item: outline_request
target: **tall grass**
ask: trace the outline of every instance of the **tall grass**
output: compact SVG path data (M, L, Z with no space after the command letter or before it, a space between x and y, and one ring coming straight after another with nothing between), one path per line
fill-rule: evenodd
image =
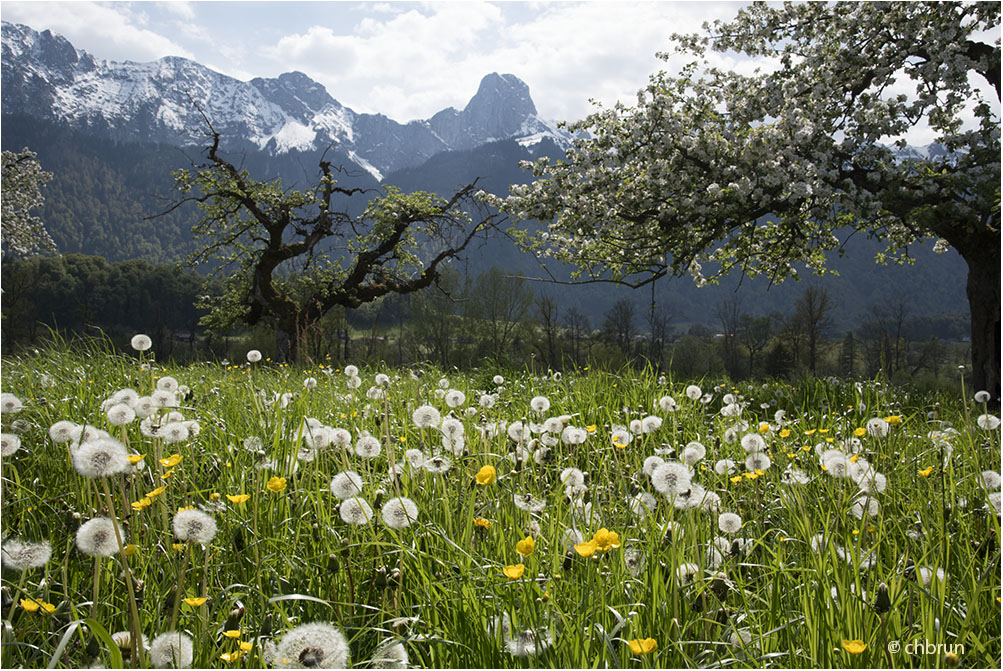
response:
M296 624L325 620L338 626L349 639L353 665L365 665L382 642L400 641L415 667L923 667L952 665L987 667L1000 665L1000 524L980 474L1000 470L1000 433L975 424L986 409L959 395L929 394L872 383L729 384L716 380L695 381L710 398L687 399L684 380L660 380L655 372L570 372L561 379L509 371L499 391L489 370L449 374L447 386L465 392L466 403L453 411L465 426L466 451L441 475L408 466L405 449L442 450L441 433L415 427L411 413L423 402L450 412L438 393L441 371L365 370L360 388L350 389L343 371L323 366L306 369L273 364L163 366L93 346L85 350L58 344L37 354L3 361L3 390L24 402L23 412L3 415L3 432L19 434L22 449L3 459L3 536L52 543L54 555L44 568L27 572L20 596L56 606L52 613L10 603L22 573L4 570L3 666L60 667L148 663L112 645L109 634L130 628L122 556L95 561L75 549L74 534L85 520L111 512L99 490L74 471L66 444L53 444L47 429L61 419L106 429L144 457L145 468L112 485L112 505L124 521L142 632L151 638L168 630L177 603L178 626L194 639L194 667L265 667L270 645ZM142 434L138 420L124 428L109 425L101 404L126 386L147 395L165 375L189 387L175 410L200 425L198 434L173 446ZM898 417L887 437L861 436L858 454L888 478L875 517L851 515L859 485L822 470L816 449L841 447L873 417ZM693 480L721 498L717 509L679 508L653 490L641 464L656 451L673 460L691 440L707 446L706 458L694 465ZM483 435L477 426L566 415L565 423L590 430L583 446L555 445L547 456L515 462L518 445L505 434ZM331 447L307 454L306 416L351 432L353 445L364 430L379 438L384 448L376 459L362 459L350 449ZM361 497L376 510L372 523L356 526L343 523L329 485L334 474L353 469L365 480ZM208 546L179 544L170 524L179 507L206 509L219 529ZM772 465L759 476L744 469L746 452L725 434L740 419L764 435ZM567 466L584 470L593 519L579 518L558 477ZM420 509L415 524L392 529L379 518L382 504L396 496L412 498ZM588 541L601 527L618 533L620 545L584 558L564 538L573 527ZM653 414L663 418L662 427L618 449L610 439L611 428ZM718 513L737 512L744 526L732 536L718 530ZM655 494L657 506L635 516L628 503L639 491ZM542 513L517 508L512 496L526 493L546 500ZM384 399L368 398L366 392L381 371L392 378ZM720 414L726 392L745 406L739 418ZM498 469L495 482L478 486L473 475L485 464ZM892 608L875 610L878 585L886 584ZM651 638L658 648L638 655L628 642ZM515 544L529 535L536 541L532 555L518 555ZM536 394L552 401L545 416L529 409ZM733 473L716 474L715 461L728 458L739 464ZM656 403L664 395L674 396L679 410L666 413ZM165 490L140 511L131 506L162 485ZM478 406L478 392L498 393L492 408ZM522 562L522 577L511 580L502 570ZM792 468L808 476L805 484L787 483ZM925 582L926 569L943 569L945 579ZM182 458L173 469L158 462L176 453ZM691 578L679 578L685 564L697 566ZM949 427L946 444L930 438ZM302 385L308 375L319 381L313 390ZM174 594L184 565L183 594ZM101 601L90 620L95 590ZM250 495L239 505L226 496ZM391 458L401 476L390 479Z

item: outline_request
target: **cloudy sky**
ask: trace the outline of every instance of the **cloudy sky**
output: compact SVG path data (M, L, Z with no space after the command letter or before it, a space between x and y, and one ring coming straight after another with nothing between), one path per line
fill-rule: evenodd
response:
M0 9L2 19L61 34L78 47L101 59L147 61L170 55L185 56L241 80L299 70L323 84L334 98L358 112L381 112L401 122L427 117L448 106L462 108L474 93L481 78L489 72L513 73L527 83L541 116L550 119L580 119L590 112L590 97L608 105L619 99L631 105L651 73L667 65L654 54L669 47L672 32L697 32L704 21L731 18L743 3L687 2L3 2ZM722 64L749 70L752 62Z

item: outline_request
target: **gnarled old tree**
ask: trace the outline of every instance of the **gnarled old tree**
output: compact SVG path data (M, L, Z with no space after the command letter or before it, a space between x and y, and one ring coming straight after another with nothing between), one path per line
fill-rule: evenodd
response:
M818 273L825 272L825 252L840 249L848 234L860 232L887 242L886 259L906 259L909 244L936 238L935 251L951 246L967 261L974 384L1000 396L1000 3L921 2L845 3L749 5L731 21L705 25L707 36L675 36L676 51L696 57L678 76L656 73L638 96L637 107L602 109L571 128L584 132L563 161L528 164L539 180L514 188L507 201L493 200L516 217L549 224L540 234L523 234L524 247L578 265L580 279L608 278L637 286L667 274L691 273L700 284L735 269L752 276L762 273L778 280L797 274L796 262ZM707 49L764 59L767 70L750 76L709 67ZM926 153L905 152L907 132L918 126L928 127L935 142Z
M285 190L279 180L258 181L223 157L218 133L213 131L204 164L175 172L176 185L183 195L170 209L195 201L203 214L192 230L200 247L188 258L191 265L212 264L212 273L223 279L223 296L205 296L200 307L209 310L202 323L212 328L227 328L241 323L253 325L270 316L288 340L288 358L296 359L303 336L333 307L355 308L391 293L406 294L433 285L446 263L462 254L472 241L496 226L497 215L484 214L475 222L463 208L474 203L475 184L466 185L447 200L425 192L403 193L392 187L382 187L382 195L370 199L361 215L353 216L349 210L353 198L368 197L365 189L340 187L330 162L320 159L318 183L309 190Z

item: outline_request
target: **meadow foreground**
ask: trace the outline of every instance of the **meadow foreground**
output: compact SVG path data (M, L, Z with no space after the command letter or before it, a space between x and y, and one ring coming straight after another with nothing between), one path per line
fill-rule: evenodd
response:
M874 382L806 381L798 385L670 380L652 371L533 373L483 369L469 373L327 365L297 368L272 363L253 351L239 364L160 365L136 338L136 356L58 348L3 363L3 665L37 668L103 666L476 668L689 667L1000 667L1000 434L997 403L973 392L936 395Z

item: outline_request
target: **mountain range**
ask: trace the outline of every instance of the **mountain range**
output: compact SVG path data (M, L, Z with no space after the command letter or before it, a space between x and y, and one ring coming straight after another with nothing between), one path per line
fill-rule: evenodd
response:
M256 178L281 178L284 185L301 188L315 182L319 157L353 169L340 178L342 185L369 188L388 185L447 194L479 177L482 189L505 195L509 186L532 179L517 163L545 156L561 158L573 138L555 122L540 119L527 85L513 74L487 74L464 109L445 108L428 119L401 124L381 114L359 114L338 102L323 86L299 72L241 82L185 58L168 57L149 63L105 61L78 49L61 36L6 22L2 23L2 145L7 151L30 147L55 178L45 188L46 201L40 215L61 251L101 255L113 261L136 258L159 262L178 260L193 247L190 229L197 212L182 207L167 216L151 219L176 197L171 170L189 166L206 141L206 120L221 134L224 149ZM967 313L964 263L956 253L934 254L927 248L915 247L915 265L883 267L873 261L882 244L858 235L849 241L846 256L832 255L830 266L841 274L817 279L842 305L836 329L852 326L873 305L892 299L907 301L912 314ZM716 286L698 289L686 278L659 282L655 298L681 322L715 323L714 308L722 300L738 298L749 313L789 312L803 284L786 283L772 288L763 280L748 281L735 276ZM635 303L637 314L647 314L651 293L601 285L573 286L535 283L537 291L558 299L563 307L577 307L598 323L613 301L626 297ZM536 261L501 238L474 252L472 268L498 266L516 275L541 276Z

